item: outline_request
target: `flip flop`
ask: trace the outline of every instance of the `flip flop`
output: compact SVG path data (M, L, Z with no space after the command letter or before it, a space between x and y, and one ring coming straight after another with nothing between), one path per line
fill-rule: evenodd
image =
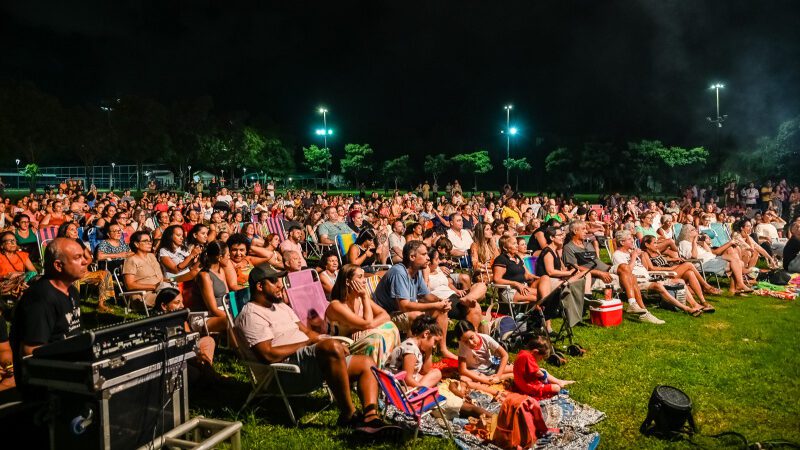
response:
M714 288L712 286L712 288L704 292L710 295L720 295L721 293L720 289Z
M704 312L705 310L701 308L693 311L690 311L689 314L693 317L697 317L701 316Z
M712 313L716 312L716 310L713 306L709 305L705 305L701 310L702 312L709 313L709 314Z

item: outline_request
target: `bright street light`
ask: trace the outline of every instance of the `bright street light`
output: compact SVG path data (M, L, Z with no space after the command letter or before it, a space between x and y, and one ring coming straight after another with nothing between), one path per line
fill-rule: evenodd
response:
M113 189L113 179L115 164L113 161L111 164L112 170L110 176L110 189L114 190Z
M711 85L709 89L715 91L716 103L716 118L707 117L708 121L717 126L717 128L721 128L723 123L727 117L727 115L720 115L719 95L719 91L725 87L724 84L716 83Z
M515 127L511 127L509 130L510 135L516 135L518 131L519 130Z

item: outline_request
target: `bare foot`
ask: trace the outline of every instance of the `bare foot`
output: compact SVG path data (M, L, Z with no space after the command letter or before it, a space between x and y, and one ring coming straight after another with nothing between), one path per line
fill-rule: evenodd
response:
M563 386L567 386L575 383L575 381L573 380L563 380L559 383L563 388Z

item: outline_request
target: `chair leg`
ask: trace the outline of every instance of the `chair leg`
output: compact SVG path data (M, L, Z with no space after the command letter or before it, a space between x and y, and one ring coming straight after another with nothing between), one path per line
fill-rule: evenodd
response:
M282 398L285 404L288 413L293 424L297 426L298 424L290 404L287 396L283 388L279 378L279 374L275 374L275 381L277 385Z
M444 422L449 436L451 440L455 440L454 437L450 423L450 422L446 417L441 409L439 402L436 399L436 407Z

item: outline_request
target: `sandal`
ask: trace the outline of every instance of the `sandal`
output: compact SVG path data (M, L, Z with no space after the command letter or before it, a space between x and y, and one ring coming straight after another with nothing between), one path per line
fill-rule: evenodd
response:
M692 311L687 312L693 317L699 317L706 311L702 308Z
M720 295L721 293L720 289L712 287L704 291L706 294L713 295Z
M702 312L708 313L712 313L716 312L716 310L713 306L709 304L705 304L701 309Z

